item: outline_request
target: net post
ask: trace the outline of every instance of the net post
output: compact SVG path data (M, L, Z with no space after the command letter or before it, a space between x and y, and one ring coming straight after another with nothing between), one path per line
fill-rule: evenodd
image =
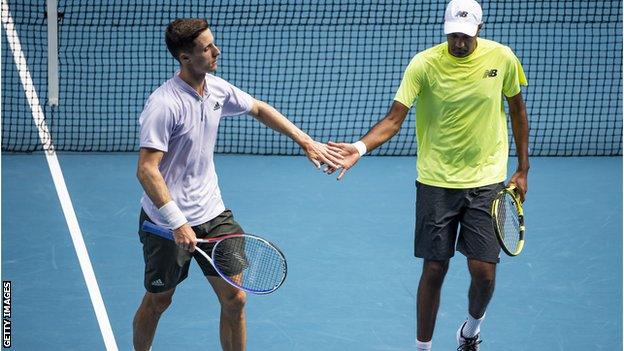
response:
M58 23L57 0L47 0L47 18L48 40L48 93L47 95L48 105L53 107L58 106L59 102L58 56Z

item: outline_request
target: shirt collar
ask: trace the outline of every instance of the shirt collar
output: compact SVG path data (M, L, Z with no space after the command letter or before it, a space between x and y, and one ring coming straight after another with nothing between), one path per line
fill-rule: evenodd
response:
M210 94L208 92L206 81L206 79L204 79L205 84L204 89L204 93L203 97L200 97L198 93L187 83L179 77L179 75L180 71L176 71L173 78L173 81L178 88L194 97L194 98L199 100L207 98Z

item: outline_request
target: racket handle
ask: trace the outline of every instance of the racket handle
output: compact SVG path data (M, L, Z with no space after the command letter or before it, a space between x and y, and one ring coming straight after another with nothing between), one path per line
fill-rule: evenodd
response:
M174 240L173 233L171 230L157 225L147 220L142 223L142 230L149 233L157 235L169 240ZM204 243L211 242L207 239L197 239L197 242Z
M147 220L145 220L142 224L142 230L147 232L153 234L157 235L169 240L174 240L173 236L173 232L169 229L159 226Z

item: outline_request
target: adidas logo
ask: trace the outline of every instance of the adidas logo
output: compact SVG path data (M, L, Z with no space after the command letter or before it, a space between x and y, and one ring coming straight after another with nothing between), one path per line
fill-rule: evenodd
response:
M217 101L213 108L213 110L217 110L221 108L222 107L220 103L218 102Z
M154 286L164 286L164 283L160 280L162 279L158 279L156 280L151 282L151 285Z

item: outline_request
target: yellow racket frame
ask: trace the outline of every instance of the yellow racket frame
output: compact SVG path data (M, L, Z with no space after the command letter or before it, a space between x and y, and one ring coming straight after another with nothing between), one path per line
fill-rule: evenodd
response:
M521 200L518 198L516 186L512 183L504 189L499 192L492 204L491 212L492 222L497 238L502 249L508 256L516 256L520 254L524 247L525 228L524 221L524 215ZM518 214L519 226L519 240L514 251L512 250L505 245L503 234L498 226L497 215L501 199L504 198L505 193L511 195L516 210Z

